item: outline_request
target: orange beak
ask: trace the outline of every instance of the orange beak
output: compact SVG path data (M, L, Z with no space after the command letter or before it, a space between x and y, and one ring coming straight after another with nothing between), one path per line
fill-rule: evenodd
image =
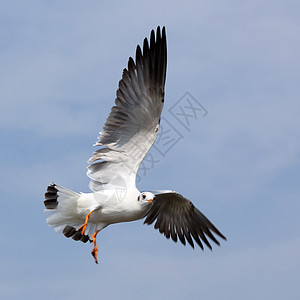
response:
M149 199L151 200L146 200L150 203L153 203L154 199L154 198Z

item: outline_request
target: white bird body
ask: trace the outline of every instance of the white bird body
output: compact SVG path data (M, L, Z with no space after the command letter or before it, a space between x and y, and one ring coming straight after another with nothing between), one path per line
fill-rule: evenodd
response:
M86 196L94 198L95 202L99 203L99 205L91 215L90 222L97 223L103 223L110 224L123 222L127 222L137 220L143 218L151 206L151 204L147 205L138 200L141 193L137 188L131 188L126 190L126 194L122 196L117 193L116 190L106 190L102 192L98 192L89 194L84 194L83 198L80 202L86 202L85 198Z
M76 228L80 227L84 222L87 214L91 213L86 231L86 235L91 235L97 230L102 229L111 224L117 223L134 221L143 218L150 209L151 207L151 202L140 201L139 199L141 192L136 188L120 189L122 188L107 189L92 193L76 193L58 185L55 185L58 191L58 195L60 198L60 204L56 210L47 210L48 216L47 221L50 226L54 226L56 231L62 231L66 224L73 226ZM148 194L150 199L154 197L151 193L145 193Z
M140 192L136 187L136 175L142 161L155 141L160 125L161 115L164 103L164 93L167 59L167 50L165 28L158 27L156 33L152 29L149 44L147 38L144 39L143 50L137 45L135 62L130 56L127 69L123 70L122 78L119 83L115 103L95 145L102 147L95 151L89 162L87 175L91 179L89 186L93 193L76 193L54 183L48 186L44 201L48 224L68 237L85 242L92 239L94 246L92 253L97 264L98 249L96 243L96 235L109 224L133 221L146 217L144 223L151 224L156 220L154 227L177 243L178 238L184 246L187 241L194 248L194 240L203 249L202 241L211 249L212 248L206 236L219 245L211 231L226 239L216 228L190 201L174 191L164 190L153 192Z

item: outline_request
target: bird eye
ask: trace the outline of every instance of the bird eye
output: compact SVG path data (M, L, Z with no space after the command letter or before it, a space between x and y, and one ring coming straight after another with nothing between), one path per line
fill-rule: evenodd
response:
M143 199L147 198L146 197L146 195L143 195Z

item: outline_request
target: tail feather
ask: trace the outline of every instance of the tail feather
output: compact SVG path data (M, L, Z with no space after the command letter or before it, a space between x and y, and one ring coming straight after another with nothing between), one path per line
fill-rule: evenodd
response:
M68 225L63 229L63 234L68 238L72 237L72 239L76 241L79 240L85 243L88 241L92 242L88 235L82 235L80 231L76 230L76 228L72 226Z
M47 192L45 194L45 199L44 204L47 210L48 209L55 209L57 207L58 203L57 199L58 197L58 193L57 195L58 190L55 186L55 184L53 183L47 187Z
M82 235L80 231L76 230L83 224L82 218L78 216L76 209L77 207L77 201L81 194L79 194L56 184L52 183L47 188L45 195L45 199L44 203L45 207L45 212L48 216L47 218L47 222L50 226L54 227L55 231L63 233L67 238L72 237L75 241L79 240L85 243L90 240L89 235ZM90 229L88 225L86 233L90 233Z

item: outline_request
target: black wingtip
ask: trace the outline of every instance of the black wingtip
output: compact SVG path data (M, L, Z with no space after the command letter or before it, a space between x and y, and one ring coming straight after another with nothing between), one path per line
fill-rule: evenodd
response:
M227 241L227 239L213 224L212 227L210 227L211 230L220 237L224 240Z
M161 40L161 33L160 26L157 27L156 36L156 40L159 41Z
M181 195L176 193L163 193L161 194L156 194L156 201L147 214L144 223L150 225L156 220L154 227L154 229L158 229L160 233L163 233L169 240L170 236L174 242L180 241L183 245L187 245L186 240L193 249L194 247L194 240L203 251L205 246L212 251L213 249L211 241L220 247L220 243L217 239L217 235L223 239L227 240L225 236L193 205L192 202L185 198Z

